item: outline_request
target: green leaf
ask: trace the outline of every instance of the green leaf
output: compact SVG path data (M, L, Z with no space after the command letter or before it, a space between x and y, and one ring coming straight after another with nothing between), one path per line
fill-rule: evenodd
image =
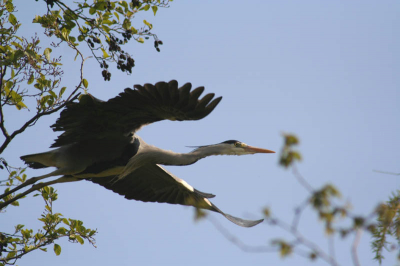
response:
M61 246L57 245L59 244L54 244L54 251L57 256L59 256L61 252Z
M108 58L109 56L106 51L102 48L101 49L103 53L103 57L105 58Z
M15 26L18 22L15 16L11 13L10 12L9 17L8 19L11 24Z
M110 32L110 28L105 25L102 25L103 30L107 32L108 34Z
M61 97L65 91L66 89L66 87L62 87L59 93L59 97Z
M15 201L10 204L14 206L19 206L19 202L17 201Z
M150 7L150 6L148 3L147 5L142 8L146 11L148 11Z
M65 28L63 28L61 32L62 35L65 41L68 41L69 39L69 31Z
M121 1L118 3L126 9L128 9L128 5L126 1Z
M15 233L19 232L24 226L25 225L19 224L16 226L15 227Z
M151 28L153 27L151 23L150 23L145 20L143 20L143 23L149 27L149 29L153 29Z
M89 10L89 14L92 15L96 13L96 9L93 7L92 6Z
M293 246L288 243L282 240L273 240L271 244L279 247L280 254L282 258L286 257L292 253L293 251Z
M271 212L269 208L267 207L265 208L264 208L263 212L265 216L265 217L270 218L271 214Z
M85 88L89 87L88 86L88 81L85 79L82 80L82 81Z
M23 108L27 108L27 106L21 101L17 103L16 106L17 109L20 110Z
M6 258L8 259L12 258L17 254L15 253L17 252L13 251L8 253Z
M8 12L12 12L14 8L14 7L12 3L12 1L7 1L6 4L6 8Z
M27 83L28 83L28 85L32 84L34 80L34 76L35 75L31 74Z
M299 144L299 142L298 138L294 135L286 134L288 135L284 135L285 139L285 145L289 146Z
M76 239L82 246L84 243L84 241L81 236L77 235L76 234Z
M52 51L52 49L51 48L47 48L44 50L44 54L48 62L49 61L51 60L50 55L50 54Z
M115 12L113 13L118 20L119 21L120 20L119 16L117 12Z
M158 9L158 8L159 7L155 6L150 7L152 8L154 15L155 16Z
M57 96L54 91L49 91L49 93L53 98L57 98Z
M61 227L57 229L57 232L62 235L65 235L67 231L64 227Z
M138 42L143 43L144 43L144 40L141 36L138 40Z
M124 19L124 23L123 21L122 27L126 30L127 30L131 27L131 23L129 19Z

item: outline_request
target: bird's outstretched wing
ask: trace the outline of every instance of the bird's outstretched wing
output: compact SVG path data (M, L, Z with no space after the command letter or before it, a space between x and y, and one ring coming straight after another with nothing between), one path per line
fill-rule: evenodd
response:
M155 84L135 85L133 89L128 88L116 97L111 99L106 102L99 100L90 95L83 95L78 103L71 103L61 112L60 117L52 127L54 131L64 131L56 140L52 147L59 147L70 144L80 142L84 142L90 139L102 139L106 137L113 136L124 135L135 132L145 125L158 121L167 119L180 121L187 120L198 120L203 118L213 111L223 97L214 98L214 94L210 93L199 99L204 90L204 87L199 87L191 91L191 84L187 83L179 88L177 81L173 80L168 83L164 82L159 82Z
M176 204L192 206L217 212L221 214L234 223L243 227L251 227L256 225L264 220L258 220L254 221L241 219L230 215L223 212L207 199L214 197L214 195L198 191L181 179L177 177L158 165L148 164L136 170L124 178L115 182L115 177L102 177L89 179L89 180L117 193L124 196L128 199L132 199L147 202L154 202Z

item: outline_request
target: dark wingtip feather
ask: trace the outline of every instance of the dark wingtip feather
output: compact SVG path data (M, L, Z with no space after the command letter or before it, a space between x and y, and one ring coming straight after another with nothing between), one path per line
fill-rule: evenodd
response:
M200 99L196 108L202 109L205 108L206 105L212 100L215 95L214 93L209 93L206 95L201 99Z
M205 112L203 113L203 117L205 117L212 112L222 99L222 96L219 97L215 99L209 104L205 107Z
M203 87L199 87L191 91L190 96L192 99L196 99L197 100L204 91L205 88Z
M178 82L175 80L170 80L172 81L168 82L169 86L173 88L178 88Z

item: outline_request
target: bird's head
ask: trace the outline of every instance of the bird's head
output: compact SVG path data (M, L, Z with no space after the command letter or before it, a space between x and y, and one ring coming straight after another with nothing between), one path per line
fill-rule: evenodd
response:
M266 149L254 147L246 144L242 142L235 140L229 140L217 144L201 146L195 147L198 148L194 151L209 153L213 155L241 155L261 153L275 153L274 151Z

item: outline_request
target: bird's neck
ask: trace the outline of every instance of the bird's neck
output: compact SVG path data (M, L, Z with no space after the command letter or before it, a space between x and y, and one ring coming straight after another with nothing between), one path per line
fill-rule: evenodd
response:
M217 155L221 154L217 150L210 147L204 148L200 148L188 153L177 153L170 151L161 149L146 143L140 138L140 146L138 151L135 156L131 158L123 171L120 176L121 178L131 173L138 168L144 165L148 164L175 165L189 165L194 163L199 160L208 156Z
M194 163L203 158L214 155L219 155L211 149L207 150L199 150L197 149L191 152L187 153L177 153L172 151L164 150L154 147L155 149L151 150L149 155L152 157L152 161L157 164L168 165L189 165Z

